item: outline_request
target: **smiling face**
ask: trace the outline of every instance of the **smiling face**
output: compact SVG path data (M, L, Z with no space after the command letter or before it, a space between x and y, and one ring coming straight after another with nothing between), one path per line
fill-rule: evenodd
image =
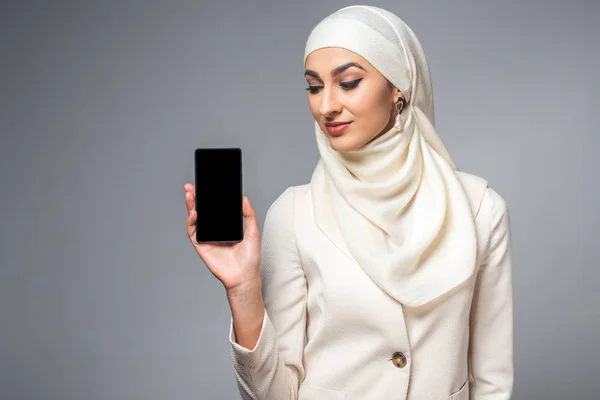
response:
M359 149L392 128L396 114L394 103L399 96L403 97L402 93L365 59L354 52L339 47L329 47L316 50L307 56L305 76L308 84L308 101L312 115L328 138L332 148L336 151L343 152ZM334 128L328 124L350 123Z

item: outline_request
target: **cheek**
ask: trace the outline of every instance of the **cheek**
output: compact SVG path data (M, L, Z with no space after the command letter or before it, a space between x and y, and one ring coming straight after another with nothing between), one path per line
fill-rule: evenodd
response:
M360 118L364 118L363 123L379 125L379 120L383 119L387 119L388 109L386 99L382 96L378 90L368 89L366 88L360 92L358 92L353 96L349 96L347 103L347 107L352 114Z
M315 96L309 96L308 101L309 108L314 118L317 119L319 118L319 103Z

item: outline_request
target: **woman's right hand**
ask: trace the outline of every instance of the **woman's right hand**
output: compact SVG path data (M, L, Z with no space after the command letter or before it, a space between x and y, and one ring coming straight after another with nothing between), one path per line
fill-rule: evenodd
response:
M246 226L242 242L236 243L197 243L196 238L196 224L197 214L195 208L195 189L193 184L184 184L185 192L185 200L188 212L187 224L187 233L190 240L199 255L214 276L221 281L229 294L250 285L260 285L260 275L259 271L260 259L260 235L256 220L256 214L247 196L243 196L243 214Z

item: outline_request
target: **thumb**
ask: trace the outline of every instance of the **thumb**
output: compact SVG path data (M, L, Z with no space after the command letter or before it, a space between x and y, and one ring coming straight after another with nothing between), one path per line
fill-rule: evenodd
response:
M246 196L244 196L243 201L243 213L245 221L246 227L244 234L244 238L258 238L259 234L256 219L256 213L250 202L249 198Z

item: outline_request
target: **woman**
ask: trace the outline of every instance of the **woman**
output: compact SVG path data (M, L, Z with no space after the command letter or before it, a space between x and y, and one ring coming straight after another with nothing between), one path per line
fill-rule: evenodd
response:
M458 170L435 130L431 81L423 50L411 29L395 15L383 9L369 6L348 6L323 19L312 31L305 46L305 72L320 158L309 184L288 187L267 211L261 243L254 210L245 196L246 233L243 242L233 245L201 245L194 242L194 186L186 185L188 235L210 270L225 285L232 313L230 329L231 356L239 390L243 399L369 399L475 399L498 400L511 398L513 382L513 318L510 225L506 202L479 177Z

